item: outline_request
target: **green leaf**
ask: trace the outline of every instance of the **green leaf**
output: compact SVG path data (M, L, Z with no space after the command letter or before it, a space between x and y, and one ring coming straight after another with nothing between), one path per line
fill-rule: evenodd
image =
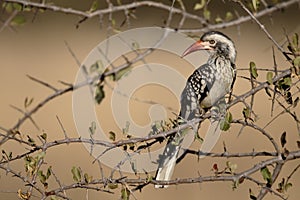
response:
M180 144L182 138L189 133L191 129L190 128L186 128L182 130L181 131L181 137L174 137L171 142L172 144L177 146L178 145Z
M95 100L97 104L100 104L104 98L105 97L105 93L103 88L104 86L102 85L98 86L100 85L96 86L95 96Z
M130 162L131 164L131 168L134 173L137 174L137 172L136 163L134 162Z
M260 170L264 180L267 180L271 178L271 174L267 167L262 167L264 168L260 168L262 169Z
M233 14L230 12L226 12L225 19L225 21L231 21L233 18Z
M234 190L238 188L239 184L239 180L235 180L237 181L233 181L232 186L232 190Z
M130 122L128 121L126 121L125 128L122 129L123 134L126 135L129 133Z
M25 108L29 107L32 103L34 99L35 98L30 98L30 100L27 96L24 101L24 106Z
M102 61L101 60L97 60L94 64L91 65L89 70L91 74L92 73L97 72L97 73L102 74L104 71L104 66Z
M297 50L299 43L299 37L297 33L295 33L292 37L292 44L295 50Z
M21 4L17 3L4 3L2 4L2 8L4 8L7 13L11 13L13 10L22 11L28 11L28 6L26 7Z
M113 141L115 141L116 137L116 134L114 132L110 131L109 132L109 139Z
M200 3L196 3L194 6L194 10L198 10L204 8L205 4L206 4L206 0L201 0L201 2Z
M244 108L242 112L245 119L247 119L251 118L251 113L249 108L247 107L248 108Z
M10 152L7 154L5 150L2 150L2 154L4 154L2 158L6 158L4 159L9 160L12 158L12 152Z
M117 0L117 3L119 6L122 5L122 1L121 0Z
M278 183L278 188L276 189L278 192L283 193L284 191L284 187L283 189L285 182L285 178L282 178L282 181Z
M237 168L237 164L234 164L229 161L226 162L227 169L229 169L230 173L232 173L233 174Z
M121 199L124 200L129 200L130 192L127 188L122 188L121 193Z
M22 25L27 22L26 21L26 20L24 16L22 15L18 15L16 16L15 16L11 22L11 25L16 25L14 26L18 25Z
M129 66L116 72L113 76L113 81L117 81L121 79L123 76L128 74L131 70L131 66Z
M202 144L204 140L198 133L198 132L194 134L194 140L200 142L200 144ZM220 124L220 126L221 126L221 125Z
M111 19L111 23L112 27L115 27L116 23L116 20L115 19Z
M232 114L228 111L227 113L226 111L225 117L222 121L221 119L220 128L222 131L226 131L229 130L230 126L230 124L232 121Z
M203 15L206 20L210 20L211 14L211 12L209 10L205 9L203 11Z
M260 171L262 175L264 180L266 180L268 184L271 184L272 182L272 177L270 172L268 168L266 167L262 167Z
M281 136L280 138L281 146L284 147L287 142L286 137L286 131L284 131Z
M11 13L13 10L13 3L3 3L2 6L5 10L7 13Z
M284 177L283 179L282 177L282 181L279 183L278 184L278 188L276 190L281 193L287 192L287 190L293 186L292 183L286 182Z
M229 124L226 120L222 120L220 123L220 128L222 131L226 131L229 130L230 126L230 122Z
M292 81L291 77L287 76L289 77L285 77L284 79L284 83L285 85L290 87L292 85Z
M300 67L300 56L297 56L293 61L293 65L296 67Z
M152 176L149 174L147 174L146 183L148 183L152 181L153 180L153 176Z
M49 166L47 170L46 176L47 180L51 175L51 168L53 167Z
M31 12L32 11L32 7L28 6L23 6L22 9L22 11L27 12Z
M13 8L18 11L22 11L23 10L23 6L22 5L17 3L13 3Z
M278 89L280 89L280 90L283 95L285 99L288 104L293 104L292 93L291 95L290 89L293 83L292 82L292 78L289 76L287 76L277 82Z
M25 170L27 173L27 174L31 176L35 172L37 163L37 159L32 157L33 156L27 156L24 158L25 162Z
M232 121L232 116L231 112L228 111L228 113L227 111L225 116L226 122L227 120L230 124Z
M251 75L255 80L258 76L256 65L255 63L251 61L249 65L250 65L250 71Z
M271 86L273 83L273 73L271 72L267 72L267 81Z
M222 23L223 21L223 19L219 16L218 15L215 19L215 22L218 23Z
M91 13L95 11L99 8L99 4L98 0L94 0L88 12L89 13Z
M285 190L286 191L293 186L292 183L286 183L284 188Z
M96 130L96 122L94 121L92 121L90 127L89 126L89 131L91 135L94 135Z
M118 188L118 184L113 183L109 183L108 186L108 188L113 190L114 189Z
M73 176L73 180L77 182L80 182L81 180L81 170L77 167L73 166L71 170Z
M42 151L41 152L37 154L36 159L38 163L42 158L43 160L46 154L46 152Z
M47 139L47 133L43 132L40 136L42 139L46 141Z
M31 145L35 146L36 145L34 139L32 138L28 135L27 136L28 139L27 140Z
M90 184L88 183L92 183L91 182L93 178L94 177L90 176L86 173L84 175L84 179L85 183Z
M254 11L258 11L257 10L259 6L259 0L252 0L252 4Z
M47 178L46 177L43 173L42 169L41 171L40 169L38 172L38 177L40 181L42 184L46 183Z
M134 43L133 41L131 45L133 49L133 50L137 50L140 49L140 46L138 42L134 41Z

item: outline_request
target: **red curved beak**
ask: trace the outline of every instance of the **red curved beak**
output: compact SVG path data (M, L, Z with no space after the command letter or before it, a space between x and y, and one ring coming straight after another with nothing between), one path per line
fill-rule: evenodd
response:
M183 57L193 52L200 50L211 50L213 49L209 46L208 42L204 42L200 40L194 43L188 48L183 52L182 57Z

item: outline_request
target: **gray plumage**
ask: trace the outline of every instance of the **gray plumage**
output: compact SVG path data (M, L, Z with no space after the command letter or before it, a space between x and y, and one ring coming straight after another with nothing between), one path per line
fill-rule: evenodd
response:
M206 111L216 104L219 100L224 99L224 96L230 92L235 81L236 74L235 65L236 52L233 41L222 33L215 31L211 31L204 34L200 39L200 40L191 45L183 54L183 57L195 51L202 50L207 50L210 54L207 63L201 66L193 72L193 73L188 79L181 96L181 108L179 116L182 120L186 121L201 117ZM164 151L158 160L159 164L156 174L156 180L170 180L173 172L181 145L184 138L182 132L179 132L169 139ZM163 188L163 185L156 185L155 188Z

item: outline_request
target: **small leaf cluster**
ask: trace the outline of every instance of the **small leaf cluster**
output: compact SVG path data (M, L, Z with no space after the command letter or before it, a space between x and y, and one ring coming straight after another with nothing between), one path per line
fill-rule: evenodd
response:
M119 81L119 80L130 72L132 67L125 56L122 56L125 58L126 62L128 65L125 67L119 70L117 70L113 73L109 74L111 75L105 76L106 75L104 74L108 72L108 68L105 69L105 68L102 61L101 60L97 60L94 64L91 65L89 69L90 73L97 73L100 78L100 79L95 85L95 87L94 98L97 104L100 104L103 100L105 98L104 81L105 78L109 78L115 82Z
M194 8L192 8L196 11L201 10L204 18L208 21L210 21L212 17L211 14L211 12L208 7L209 1L210 0L200 0L200 2L194 4ZM228 11L223 18L221 16L217 15L214 19L215 23L221 23L230 21L234 18L232 12Z
M220 127L220 128L222 131L226 131L229 130L230 126L231 123L233 118L231 112L227 111L225 115L225 118L221 120Z
M24 159L25 159L25 170L29 176L31 176L37 172L37 166L40 160L45 158L46 153L43 151L39 153L35 156L31 156L27 155Z
M80 182L84 181L85 184L88 184L92 182L93 178L93 176L91 176L86 173L83 174L83 173L80 167L73 166L71 170L71 171L73 178L74 181L79 183Z
M12 152L8 152L8 153L4 150L2 150L2 157L1 162L3 160L8 161L12 159Z
M214 175L227 174L234 174L237 168L237 164L233 163L230 161L226 161L226 166L223 170L219 170L218 164L217 163L213 164L212 171L216 174Z
M17 26L24 25L26 22L27 21L25 16L21 13L24 12L31 12L33 8L29 7L16 3L9 3L5 2L2 4L2 8L5 12L6 13L11 15L11 14L15 15L11 21L10 20L10 25L15 26ZM40 8L39 11L42 11Z
M263 179L267 181L267 187L271 187L273 181L272 179L272 175L268 168L269 167L264 167L260 169L260 172L263 178Z
M40 181L44 186L46 189L48 186L48 185L47 181L51 175L52 174L51 171L51 165L47 170L45 174L44 174L43 170L39 170L37 173L38 177Z
M293 74L294 75L299 77L300 75L300 50L299 41L299 37L297 33L294 33L291 39L292 40L288 39L288 45L287 47L289 51L289 53L293 55L293 66L292 70Z
M167 122L167 120L159 120L154 122L151 127L151 131L150 131L149 135L155 135L160 133L163 132L170 130L173 128L178 126L178 123L180 123L180 119L178 120L174 120L170 118Z
M293 184L289 182L284 178L281 179L283 180L279 183L278 184L278 188L276 189L279 193L283 193L287 192L287 190L293 186Z

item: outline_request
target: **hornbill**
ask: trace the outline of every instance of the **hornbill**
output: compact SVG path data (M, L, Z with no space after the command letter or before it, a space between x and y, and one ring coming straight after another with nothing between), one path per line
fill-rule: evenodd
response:
M186 122L195 118L199 118L207 111L217 104L220 100L224 100L225 95L231 92L236 76L235 60L236 58L236 50L233 42L229 37L222 33L217 31L210 31L203 34L199 41L197 41L184 51L182 57L199 50L205 50L210 54L207 62L194 71L187 81L184 89L181 95L181 110L178 118ZM158 162L159 163L156 175L155 180L161 180L166 181L170 180L175 166L184 136L183 131L179 131L179 132L169 138L169 139L162 155L160 155ZM156 188L161 188L166 187L166 185L155 185Z

